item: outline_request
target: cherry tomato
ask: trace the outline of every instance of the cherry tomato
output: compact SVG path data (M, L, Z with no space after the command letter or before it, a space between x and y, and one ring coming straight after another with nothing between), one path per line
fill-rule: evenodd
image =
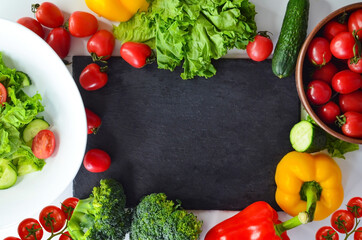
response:
M42 209L39 215L39 220L44 229L48 232L52 232L55 233L61 230L65 225L66 221L66 217L62 210L59 207L51 205L47 206Z
M336 21L329 21L325 26L323 30L323 36L330 41L339 33L342 32L348 32L348 28L347 24L343 24Z
M355 11L349 16L348 23L348 28L350 32L357 31L359 32L356 34L358 34L359 39L362 39L362 31L358 31L359 30L362 29L362 9L359 9Z
M358 59L359 60L355 60L353 57L352 59L348 60L348 66L351 71L358 73L362 73L362 58Z
M342 113L350 111L362 113L362 90L357 90L357 91L347 94L340 94L339 97L339 103Z
M72 240L72 237L71 239L70 235L68 231L67 231L63 233L62 233L59 239L60 240Z
M93 172L103 172L107 170L110 166L111 162L111 159L109 155L104 151L100 149L90 149L86 154L83 162L84 166L88 171Z
M248 55L252 60L257 61L263 61L269 57L273 49L273 43L269 36L265 35L258 35L260 34L256 35L254 40L253 42L249 42L246 48L246 51Z
M339 117L339 124L341 127L343 134L350 137L358 138L362 138L362 115L361 113L353 112L347 112L340 116Z
M334 212L331 217L331 226L337 231L341 233L345 233L351 231L354 225L354 217L352 213L347 210L341 209Z
M325 65L319 68L318 68L313 72L312 79L316 79L326 81L324 82L330 83L333 77L338 71L337 67L332 63L330 62Z
M147 45L143 43L130 42L126 42L121 46L120 50L120 54L123 59L132 66L136 68L141 68L147 64L150 57L151 57L152 53L152 52L151 48Z
M318 240L328 240L326 239L333 240L339 240L339 236L333 228L329 226L323 226L316 232L315 239Z
M340 33L339 33L331 40L330 47L331 52L336 58L341 59L349 59L353 57L354 57L354 51L355 41L356 41L351 32L342 32Z
M68 27L70 34L76 37L87 37L92 35L95 34L98 28L98 21L95 16L87 12L79 11L74 11L70 16L68 22Z
M32 149L33 153L36 157L40 159L44 159L48 158L53 154L55 147L55 137L52 131L45 129L45 130L38 131L40 132L34 137L32 144Z
M7 237L3 239L6 240L22 240L16 237Z
M353 197L348 201L347 206L348 210L353 213L354 217L358 218L362 217L362 197Z
M114 35L110 32L102 29L98 31L88 40L87 45L87 49L89 53L97 55L95 56L102 59L102 60L106 60L110 58L112 54L115 44L115 39ZM93 59L96 60L98 59Z
M100 117L96 114L87 108L85 108L86 116L87 120L88 134L96 134L102 122Z
M17 23L18 23L24 26L32 31L38 35L39 37L44 38L45 35L44 30L40 23L35 19L30 17L23 17L19 19L18 18Z
M71 217L76 206L79 201L79 199L74 197L69 197L63 201L61 205L61 209L68 220Z
M92 91L97 90L105 86L108 81L108 76L106 72L107 68L101 68L98 64L94 63L91 63L85 67L81 73L79 78L80 84L84 89L88 91Z
M310 82L307 87L307 96L310 102L315 105L321 105L326 103L330 100L332 93L332 91L329 85L325 82L321 80L314 80Z
M18 226L18 235L20 236L21 240L38 240L42 239L43 235L43 230L40 224L36 219L32 218L25 218Z
M362 82L362 78L360 74L354 72L349 70L342 70L334 75L331 82L332 86L333 89L337 92L343 94L347 94L353 92L357 90L361 87Z
M335 103L331 101L329 102L317 109L317 114L320 119L325 123L328 124L333 124L337 119L337 115L338 117L341 113L339 106Z
M63 59L68 55L70 48L71 39L69 33L63 28L55 28L51 30L46 39L46 41L53 49L58 55L61 59Z
M315 37L311 42L308 48L307 54L308 54L309 61L316 65L320 66L324 65L330 61L332 57L332 52L331 54L330 46L328 40L322 37Z
M1 105L6 102L7 98L7 91L4 85L0 83L0 105Z
M64 16L61 10L54 4L50 2L44 2L41 4L36 4L34 5L35 11L35 16L38 21L43 25L50 28L56 28L62 26L64 22Z
M357 228L355 233L354 234L354 240L362 240L362 227L358 227L360 228Z

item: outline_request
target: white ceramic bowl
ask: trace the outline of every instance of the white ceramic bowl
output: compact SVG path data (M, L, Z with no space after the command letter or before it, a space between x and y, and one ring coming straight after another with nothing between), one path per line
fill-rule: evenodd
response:
M8 66L27 73L32 81L32 86L25 91L31 95L39 92L43 98L45 109L43 115L50 124L56 138L56 146L54 154L47 160L43 170L20 177L14 186L5 190L0 190L0 229L10 225L19 223L26 215L30 217L52 202L62 193L75 177L81 165L85 150L87 137L87 126L83 102L77 87L68 69L54 51L50 48L46 42L31 31L19 24L6 20L0 19L1 30L0 35L0 50L3 55L4 61Z

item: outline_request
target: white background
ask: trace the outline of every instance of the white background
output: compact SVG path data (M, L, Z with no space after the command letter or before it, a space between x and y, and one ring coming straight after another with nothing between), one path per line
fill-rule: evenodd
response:
M256 16L258 31L266 30L272 33L272 39L275 45L279 34L287 2L287 0L251 0L256 6L257 15ZM343 183L345 191L345 199L341 208L346 204L349 199L354 196L362 196L361 178L362 156L362 148L359 151L347 154L347 160L335 159L342 169L343 177ZM352 0L312 0L310 8L309 23L308 34L316 24L331 12L345 5L360 1ZM6 0L0 0L0 18L3 18L14 21L21 17L28 16L33 17L34 15L31 11L31 4L44 2L43 1L15 0L10 1ZM235 214L237 212L221 211L193 211L204 223L201 238L202 240L208 229L223 220ZM294 240L314 239L314 235L318 228L324 225L329 225L329 218L322 221L315 222L299 227L288 232L289 237ZM66 17L74 11L86 11L91 12L87 7L84 0L53 0L51 1L61 8ZM74 55L87 55L86 46L87 38L78 39L72 38L70 53L68 58ZM16 225L6 229L0 229L0 239L10 236L17 236ZM53 203L48 203L58 205L64 199L72 195L72 187L70 184L66 191L60 195L58 199ZM231 50L226 57L239 58L247 58L245 51L239 50ZM100 28L111 30L113 23L103 18L99 18L100 24ZM117 43L113 55L119 56L120 43ZM282 220L291 218L283 213L279 213ZM37 218L37 212L32 216L23 216L24 218L31 217Z

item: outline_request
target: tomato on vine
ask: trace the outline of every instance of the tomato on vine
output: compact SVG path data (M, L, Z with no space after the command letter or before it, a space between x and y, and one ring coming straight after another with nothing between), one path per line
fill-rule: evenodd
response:
M316 232L315 239L318 240L339 240L339 236L333 228L329 226L323 226Z
M347 204L347 207L350 212L353 213L354 217L358 218L362 217L362 197L352 197Z
M39 220L45 231L52 233L55 233L61 230L65 225L66 221L66 217L62 210L59 207L51 205L43 208L39 215Z
M70 219L72 215L75 208L79 201L79 199L74 197L70 197L66 199L61 203L61 209L68 220Z
M38 240L42 239L43 235L43 230L40 224L36 219L32 218L27 218L18 224L18 235L20 236L21 240Z
M350 232L353 228L355 223L354 221L355 219L353 214L349 211L344 209L341 209L334 212L331 217L331 226L337 231L341 233L346 233Z

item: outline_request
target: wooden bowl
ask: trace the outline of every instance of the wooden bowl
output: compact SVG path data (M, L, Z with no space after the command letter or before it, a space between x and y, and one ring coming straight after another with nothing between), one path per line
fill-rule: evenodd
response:
M343 7L331 13L321 21L317 25L311 32L306 39L299 53L296 66L296 85L298 94L303 106L314 121L323 129L328 133L333 136L344 141L358 144L362 144L362 139L353 138L345 135L341 132L339 128L333 128L324 123L317 115L312 107L309 102L306 95L305 88L306 85L303 80L309 81L311 80L306 69L309 61L306 57L308 47L313 38L319 34L320 34L320 30L323 30L324 25L333 19L334 19L344 13L349 13L362 7L362 2L344 6Z

